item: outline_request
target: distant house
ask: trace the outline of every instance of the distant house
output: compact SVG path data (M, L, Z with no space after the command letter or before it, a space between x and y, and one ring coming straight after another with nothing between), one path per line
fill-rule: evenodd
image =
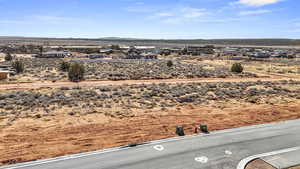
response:
M125 58L123 59L157 59L157 56L154 54L150 52L144 52L144 50L137 49L136 47L131 47L130 49L125 52Z
M101 59L106 57L106 56L99 54L92 54L87 57L90 59Z
M143 53L157 53L158 50L157 49L155 46L134 46L135 49Z
M215 53L214 49L216 48L212 45L208 45L206 46L188 46L183 49L183 54L191 55L198 56L196 55L207 54L213 54Z
M158 59L157 55L150 53L142 53L141 55L140 53L141 59Z
M182 49L180 48L161 48L159 52L160 56L161 55L167 56L173 54L179 55L182 54Z
M14 69L9 66L0 66L0 80L4 80L9 78L11 74L12 75L16 73Z
M248 55L251 59L251 57L254 58L270 58L271 57L270 53L262 51L258 52L249 52Z
M61 51L53 51L49 52L45 52L34 56L37 58L64 58L69 56L71 55L67 52Z
M75 52L91 54L92 53L97 53L101 48L102 50L102 46L43 46L44 50L47 51L55 50L56 51L64 51Z
M113 53L113 50L111 49L101 49L100 48L99 53L103 55L108 55Z
M223 49L223 54L227 56L238 56L241 52L240 53L239 48L237 48L227 47Z

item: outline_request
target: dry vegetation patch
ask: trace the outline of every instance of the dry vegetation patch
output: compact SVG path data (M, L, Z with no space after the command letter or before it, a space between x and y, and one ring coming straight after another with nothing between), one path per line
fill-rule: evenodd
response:
M83 59L77 62L83 62L86 69L85 78L87 80L129 80L162 79L169 79L214 78L239 77L258 77L254 74L250 73L234 74L226 67L218 65L214 66L210 66L204 63L202 64L196 64L179 61L174 61L173 66L169 67L166 60L148 61L125 60L117 61L118 60L110 61L99 61ZM10 81L62 81L67 80L67 73L59 70L60 64L63 60L61 59L49 59L27 58L21 58L25 66L25 73L19 75L11 78ZM8 61L6 64L10 64Z
M0 121L0 126L4 126L9 125L19 118L39 118L57 115L61 113L73 115L80 114L80 115L91 114L102 114L118 119L134 117L139 112L143 112L147 110L159 110L163 111L167 109L189 104L199 106L238 100L253 104L265 104L287 103L300 98L300 81L289 81L283 80L280 81L227 82L199 83L187 83L169 84L165 83L151 84L142 84L115 86L102 86L89 88L71 87L63 87L54 89L24 90L13 90L5 91L0 94L0 116L9 117L4 120Z
M159 84L146 84L114 86L102 86L90 88L68 88L29 90L13 90L2 92L0 96L0 138L0 161L2 165L75 153L94 150L171 137L175 136L175 125L183 125L187 134L192 134L196 126L202 123L208 124L210 130L219 130L224 129L300 118L300 102L297 98L300 93L298 81L259 81L255 82L229 82L170 84L163 83ZM289 90L281 86L293 86Z

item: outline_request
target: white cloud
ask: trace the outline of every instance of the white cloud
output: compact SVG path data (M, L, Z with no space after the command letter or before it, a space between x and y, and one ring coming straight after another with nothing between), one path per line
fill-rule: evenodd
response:
M260 7L258 6L263 6L271 4L274 4L279 2L283 0L240 0L234 3L235 4L241 4L249 6Z
M131 5L124 8L122 9L128 12L141 13L147 13L152 12L157 10L156 7L154 7L150 5L146 5L145 2L140 1L138 2L132 3Z
M268 13L273 12L269 10L251 10L249 11L242 11L238 14L241 15L256 15Z
M205 10L207 9L203 9L193 8L188 7L186 8L181 9L181 11L183 15L183 17L188 18L195 18L207 15L209 13Z
M300 33L300 29L296 29L292 30L288 31L288 32L293 33Z
M29 22L20 20L0 20L0 24L6 24L4 25L8 24L6 25L11 24L29 24Z
M173 18L167 18L162 20L163 23L172 24L180 24L184 22L185 21L181 18L175 18L177 17Z
M210 18L212 19L207 19L199 20L199 22L206 23L224 23L233 22L237 22L243 20L242 18Z
M159 17L170 17L175 16L175 14L170 12L162 12L154 14Z
M164 23L177 24L183 23L186 22L191 22L196 20L204 16L210 15L209 14L206 9L198 8L185 7L181 7L181 8L172 9L168 11L163 11L156 13L149 17L149 18L154 19L156 19Z
M34 21L35 20L49 24L62 24L75 23L73 22L77 20L69 17L53 16L39 15L37 16L33 16Z

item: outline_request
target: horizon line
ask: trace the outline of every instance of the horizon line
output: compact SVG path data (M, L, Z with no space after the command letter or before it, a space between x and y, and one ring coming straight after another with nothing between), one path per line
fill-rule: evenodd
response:
M0 38L27 38L44 39L42 38L49 39L75 39L81 40L79 39L96 40L241 40L245 39L252 40L300 40L300 39L296 38L285 38L279 37L273 38L275 37L261 38L258 37L254 38L245 37L227 38L142 38L124 37L101 37L97 38L83 37L52 37L34 36L4 36L0 35Z

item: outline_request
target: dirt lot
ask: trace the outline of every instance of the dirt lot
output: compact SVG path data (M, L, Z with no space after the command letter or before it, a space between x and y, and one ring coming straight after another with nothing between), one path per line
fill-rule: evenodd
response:
M3 62L4 60L5 54L4 53L0 53L0 62Z
M166 59L142 61L130 60L121 60L123 61L115 60L103 61L87 59L65 59L69 62L79 62L83 64L85 68L85 80L129 80L164 79L181 79L206 78L246 77L250 78L256 77L256 75L248 72L240 73L241 74L232 73L228 67L218 65L207 68L205 64L197 63L197 64L182 62L184 61L173 61L173 66L168 67ZM14 76L9 79L10 82L20 82L53 81L67 81L68 77L66 72L60 70L60 65L64 59L51 59L31 58L17 57L25 64L25 72L21 74ZM12 62L5 62L2 64L10 65Z
M234 63L241 63L244 67L245 71L251 72L259 74L263 74L271 76L274 75L280 75L283 77L300 77L300 60L299 58L295 59L282 59L270 58L272 59L261 60L263 61L245 60L209 60L209 59L197 61L193 60L189 60L189 62L197 63L206 64L209 69L209 67L224 66L228 66L228 67Z
M246 169L276 169L270 165L262 160L258 159L259 160L255 160L251 162L251 163L246 166Z
M207 76L210 78L184 78L188 72L185 65L179 65L177 70L184 76L179 79L170 79L160 80L156 79L148 80L141 79L137 80L111 81L87 81L77 84L62 81L54 83L50 81L53 75L55 79L59 74L47 69L49 77L45 75L45 83L40 81L35 83L5 84L0 85L0 134L0 165L4 165L46 158L119 146L153 140L167 138L175 136L175 125L184 125L187 134L193 134L195 127L202 123L206 123L211 131L265 123L296 119L300 118L300 84L298 76L289 74L283 76L276 74L269 74L267 79L265 75L265 68L260 72L246 66L246 71L261 73L263 77L237 77L217 78L215 67L223 67L233 64L222 61L205 61L200 68L196 61L195 69L201 76L202 72L212 72L213 76ZM32 76L42 76L35 79L43 79L44 75L28 73ZM56 67L50 63L45 67ZM45 62L40 62L36 67L43 69L39 65ZM149 77L146 71L142 76ZM127 70L133 73L135 77L135 71ZM155 69L160 72L159 66ZM164 68L166 72L171 70ZM295 80L289 80L292 76ZM257 65L255 69L262 66Z
M223 109L208 107L187 106L182 108L184 112L180 110L171 110L164 112L153 112L128 119L118 120L95 114L75 117L62 115L49 118L44 118L39 120L29 119L21 119L9 127L2 129L1 134L0 148L1 165L8 164L52 157L100 149L158 139L166 138L175 136L175 125L184 125L188 135L194 133L194 127L200 123L208 123L210 130L218 130L243 126L284 120L288 120L300 118L300 101L289 104L280 104L275 106L267 105L248 105L245 109L245 105L233 106L228 105Z
M1 126L0 143L0 159L1 165L59 156L69 154L89 151L171 137L175 136L175 125L184 125L187 134L193 134L195 127L201 123L207 123L210 130L219 130L257 124L300 118L300 100L296 98L300 91L300 83L293 81L281 81L279 82L247 82L233 83L229 82L205 83L134 85L125 85L121 88L116 86L99 87L94 89L84 89L76 88L72 90L66 89L14 90L5 91L0 98L7 103L1 102L0 119ZM166 94L155 93L159 91Z

